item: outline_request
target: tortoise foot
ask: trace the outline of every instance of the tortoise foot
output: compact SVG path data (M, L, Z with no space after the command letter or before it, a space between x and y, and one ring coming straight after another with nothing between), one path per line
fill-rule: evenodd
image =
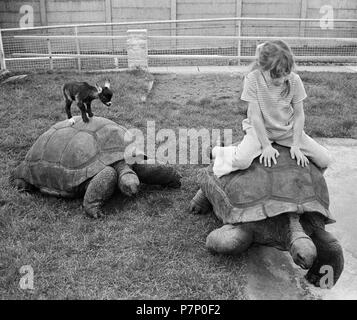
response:
M87 215L94 218L98 218L104 215L102 211L103 204L112 196L116 187L117 179L117 174L114 168L110 167L105 167L102 171L97 174L89 183L86 191L84 196L83 205L85 211Z
M104 215L104 214L102 210L97 208L93 208L89 209L88 208L84 210L88 217L89 216L91 218L98 219L103 217Z
M212 210L212 206L207 198L206 198L201 189L200 188L193 199L192 199L190 203L189 212L193 214L204 214Z
M322 276L318 274L314 274L314 273L309 271L305 276L305 278L308 282L317 287L320 287L320 283L321 279Z
M212 231L207 237L206 242L206 246L209 251L218 253L235 255L240 254L245 251L249 248L253 241L253 234L242 226L226 224L222 227L218 229Z
M340 277L343 271L344 267L344 260L343 251L341 246L338 240L331 234L325 230L321 229L316 229L311 237L316 246L317 250L317 257L308 273L307 272L306 278L308 281L316 286L323 288L332 288L336 283Z

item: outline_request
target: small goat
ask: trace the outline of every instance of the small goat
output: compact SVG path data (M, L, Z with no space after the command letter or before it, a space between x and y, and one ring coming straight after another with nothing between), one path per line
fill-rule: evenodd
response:
M86 122L90 122L88 117L93 117L93 113L91 109L91 104L94 99L98 99L107 106L111 106L111 100L113 93L110 89L110 82L106 81L103 88L97 85L93 86L90 85L86 82L70 82L65 84L62 89L65 101L65 109L66 113L71 125L73 125L75 122L71 114L71 105L75 100L81 112L83 121Z

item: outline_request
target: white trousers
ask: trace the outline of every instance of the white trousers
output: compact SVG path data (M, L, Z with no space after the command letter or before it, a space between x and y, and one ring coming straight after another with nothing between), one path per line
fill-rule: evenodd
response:
M246 130L246 133L242 141L237 145L222 147L217 146L213 148L212 155L214 159L213 172L218 177L228 174L233 171L239 170L243 170L249 167L254 159L262 153L262 146L254 128L252 126ZM300 149L304 155L308 157L312 161L321 168L327 168L331 162L331 157L328 150L310 137L303 131L300 143ZM284 146L290 147L292 145L287 142L288 140L274 142Z

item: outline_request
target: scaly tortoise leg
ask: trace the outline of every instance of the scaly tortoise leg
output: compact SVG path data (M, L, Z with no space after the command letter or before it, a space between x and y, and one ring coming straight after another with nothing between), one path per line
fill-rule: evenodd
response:
M102 207L106 200L108 200L113 194L116 188L117 184L117 173L115 169L111 167L106 167L96 175L92 179L89 183L86 191L84 197L83 206L86 213L87 214L92 217L95 218L101 217L103 215L102 211Z
M253 241L253 232L241 225L235 225L227 224L219 228L214 230L207 236L206 243L206 247L211 251L219 253L228 254L239 254L247 250L251 245Z
M317 228L310 237L314 243L317 249L317 256L312 266L309 270L305 277L311 283L318 287L324 286L328 288L332 287L338 280L343 270L344 266L344 260L343 251L341 246L338 240L330 233L323 229ZM329 271L333 279L328 279L328 275Z
M113 166L117 173L118 178L117 181L118 188L119 188L121 192L128 196L132 196L136 194L138 192L140 183L139 179L137 175L130 167L130 166L123 161L119 161Z
M211 204L204 194L202 190L203 189L199 189L194 197L191 201L189 211L194 214L204 214L209 212L212 210L212 206Z
M20 190L18 191L31 192L37 190L37 188L24 180L23 179L15 178L10 177L10 183L18 189Z

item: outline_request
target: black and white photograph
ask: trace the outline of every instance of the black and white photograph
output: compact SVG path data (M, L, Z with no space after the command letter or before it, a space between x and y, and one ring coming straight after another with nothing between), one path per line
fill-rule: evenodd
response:
M228 318L227 310L249 300L314 300L357 300L357 1L350 0L0 0L0 300L112 300L131 303L126 318Z

